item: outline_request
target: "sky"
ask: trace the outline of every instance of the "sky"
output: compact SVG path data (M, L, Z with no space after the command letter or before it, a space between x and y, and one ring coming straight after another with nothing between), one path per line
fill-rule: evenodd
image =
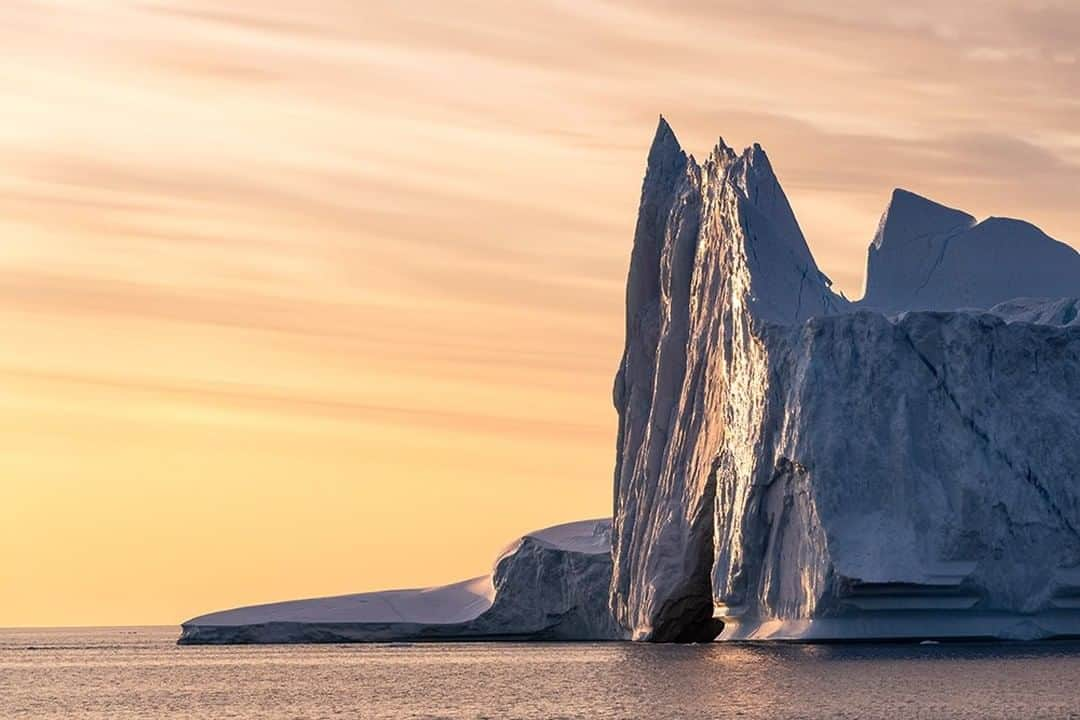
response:
M1080 241L1080 6L1073 2L824 0L816 3L611 0L365 2L361 0L6 0L0 7L0 512L0 626L177 623L198 613L257 602L447 582L484 573L503 544L530 529L610 513L615 423L610 388L623 343L623 289L647 147L662 112L689 151L702 158L722 135L730 145L763 143L821 267L851 299L861 296L865 251L892 188L899 185L976 214L1021 217L1075 247Z

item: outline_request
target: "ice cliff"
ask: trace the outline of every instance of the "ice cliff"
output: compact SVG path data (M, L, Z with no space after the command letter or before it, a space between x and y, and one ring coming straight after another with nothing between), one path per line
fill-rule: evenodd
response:
M441 587L411 590L394 590L278 603L233 609L194 618L182 624L181 644L201 644L515 639L520 640L615 640L627 636L608 612L608 593L611 575L610 520L591 520L561 525L530 533L511 544L498 556L492 574Z
M992 218L983 222L905 191L895 192L869 250L866 298L854 304L833 293L817 267L766 155L757 145L737 154L721 142L702 163L685 154L662 119L649 154L627 283L625 351L615 380L614 399L619 416L615 477L611 611L636 640L681 641L732 638L818 639L934 637L1036 637L1080 634L1080 331L1075 323L1080 289L1080 255L1025 222Z

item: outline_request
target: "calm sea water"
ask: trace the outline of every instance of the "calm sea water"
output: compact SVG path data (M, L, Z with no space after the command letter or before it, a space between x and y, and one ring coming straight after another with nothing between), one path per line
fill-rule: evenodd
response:
M654 646L631 644L452 644L207 647L176 647L177 628L0 630L0 718L542 718L964 718L1080 718L1080 645L869 645L847 646L744 645Z

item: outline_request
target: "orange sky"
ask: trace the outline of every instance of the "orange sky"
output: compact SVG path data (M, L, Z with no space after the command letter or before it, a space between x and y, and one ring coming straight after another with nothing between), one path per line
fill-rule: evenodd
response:
M615 422L609 389L622 344L622 289L647 146L660 111L699 157L722 135L732 145L760 141L769 151L821 266L851 298L860 295L864 251L892 186L901 185L977 214L1021 215L1067 243L1080 239L1075 190L1080 182L1080 9L1068 2L825 2L808 12L807 3L604 0L397 2L6 0L0 8L0 617L4 625L175 623L197 613L252 602L449 581L483 572L504 542L530 528L609 513Z

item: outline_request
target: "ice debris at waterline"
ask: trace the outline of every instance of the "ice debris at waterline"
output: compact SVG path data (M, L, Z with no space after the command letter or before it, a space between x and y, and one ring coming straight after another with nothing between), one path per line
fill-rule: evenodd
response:
M637 640L678 641L721 639L1026 638L1080 635L1080 307L1080 254L1025 222L995 218L983 221L897 189L869 249L865 299L854 303L835 293L813 258L765 153L757 144L738 154L721 141L702 163L684 153L667 123L661 120L647 163L627 286L625 351L613 388L619 423L615 476L612 606L616 618Z
M302 642L376 642L396 640L614 640L628 637L615 623L607 607L611 574L610 519L583 521L556 526L525 535L505 549L496 561L492 574L441 587L377 592L285 602L234 609L193 618L182 625L181 644L281 643Z

